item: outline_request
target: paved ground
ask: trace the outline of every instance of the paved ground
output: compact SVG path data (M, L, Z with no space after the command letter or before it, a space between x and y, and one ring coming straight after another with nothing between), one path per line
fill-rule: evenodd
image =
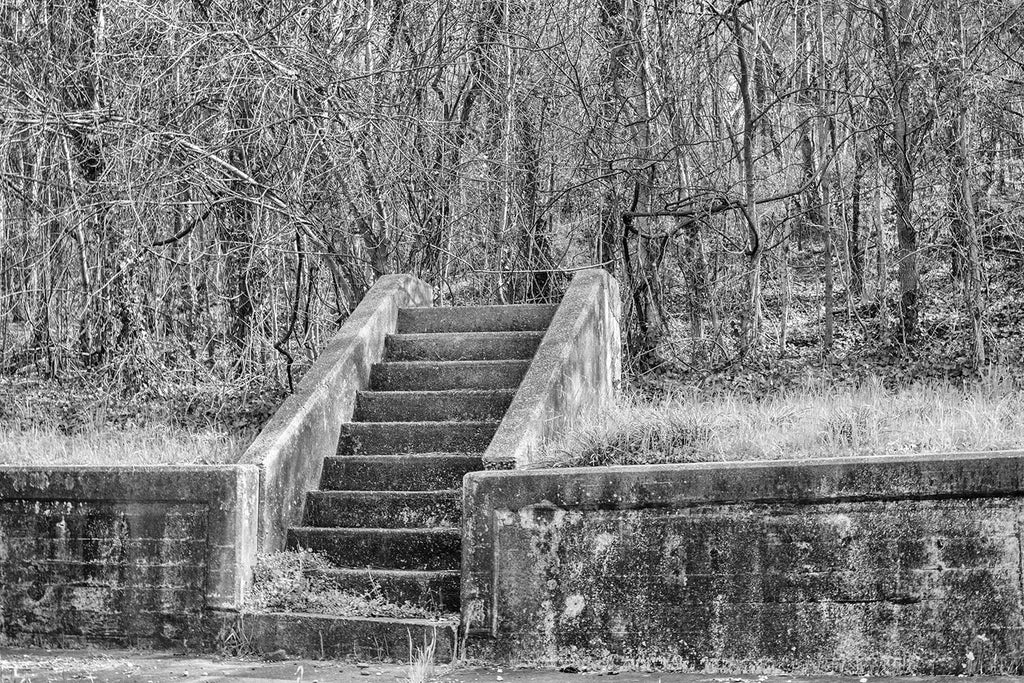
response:
M493 667L439 667L427 678L418 677L408 666L295 660L273 662L236 658L180 656L166 653L110 650L52 651L33 649L0 649L0 683L47 683L85 680L91 683L162 683L195 681L238 683L349 683L375 681L419 683L424 680L445 683L594 683L601 681L620 683L876 683L899 681L903 683L937 683L941 682L1002 683L1024 679L1009 677L929 677L896 679L816 676L808 677L783 675L761 676L741 676L721 674L687 674L598 671L570 672L530 669L504 669Z

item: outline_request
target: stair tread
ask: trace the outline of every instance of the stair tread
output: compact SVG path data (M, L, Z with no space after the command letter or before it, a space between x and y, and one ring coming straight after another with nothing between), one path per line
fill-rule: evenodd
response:
M405 534L428 535L460 535L462 530L458 527L396 527L392 528L384 527L324 527L302 526L291 526L290 530L303 533L336 534L344 534L348 533L360 535L398 535Z
M436 451L434 452L392 453L386 454L369 454L333 455L325 456L325 459L336 459L350 461L370 461L404 459L406 458L417 459L425 459L429 458L440 459L474 459L478 460L482 458L482 453L472 454L474 453L456 452Z
M484 469L481 453L426 452L410 454L338 455L325 457L320 485L321 491L374 491L378 489L411 491L460 489L465 473ZM361 499L349 498L354 501Z
M502 419L515 394L516 389L446 389L440 390L395 388L382 390L361 390L357 392L353 422L401 421L405 422L428 421L482 421Z
M516 304L512 305L488 305L480 306L400 308L398 314L397 333L439 333L501 331L541 331L548 327L557 307L556 305L540 304Z
M439 615L435 618L397 617L353 616L327 614L315 612L291 611L284 612L278 611L269 611L256 613L255 618L266 616L279 617L286 617L292 619L308 619L316 621L333 622L361 622L381 624L401 624L433 626L439 624L446 624L450 622L457 622L461 616L455 612L451 612Z
M531 359L497 360L407 360L385 361L372 365L369 389L378 391L397 390L413 391L418 390L449 390L453 389L480 390L516 389L527 372Z
M491 341L511 338L532 339L541 339L547 330L492 330L490 331L439 332L398 332L390 333L387 337L412 341L434 341L444 337L449 337L477 341ZM401 309L405 310L418 310L416 309ZM438 311L447 309L434 309Z
M288 528L287 545L288 549L306 549L319 554L336 566L357 568L370 567L389 569L418 569L422 570L455 569L460 566L462 550L461 528L456 526L411 528L407 527L382 528L378 527L314 527L300 526Z
M426 390L410 389L388 390L358 390L358 394L362 395L403 397L404 396L418 396L422 395L431 396L465 396L469 397L495 395L513 395L517 389L498 388L494 389L456 389Z
M409 422L399 421L382 421L360 422L353 422L343 423L348 427L371 427L379 425L384 425L389 427L396 426L400 426L403 428L430 428L443 425L448 427L455 426L468 428L471 427L485 427L499 424L501 420L469 420L465 421L453 420L439 420L435 421L413 421Z
M479 453L486 450L500 424L499 420L475 420L469 421L446 420L440 421L384 422L350 422L342 425L339 434L337 454L352 454L429 453L439 451L470 453Z
M399 310L506 310L553 309L558 308L558 303L479 303L466 306L402 306Z
M303 570L306 575L319 575L328 576L332 575L357 577L367 575L374 575L393 578L425 579L447 577L461 577L461 569L418 570L408 569L360 568L333 567L331 568L310 568Z
M410 569L342 567L319 568L306 568L303 574L325 588L334 588L351 593L383 595L388 601L400 604L408 603L443 613L458 611L460 603L461 570L454 566L449 569Z
M462 491L453 489L433 490L420 488L392 489L393 481L388 479L376 480L383 490L374 489L372 484L365 489L360 484L365 484L365 480L355 479L351 489L311 491L307 494L302 522L306 527L329 528L357 527L362 528L424 528L447 527L462 524Z
M342 423L348 426L389 425L408 427L447 425L457 425L462 426L498 424L500 420L494 419L492 420L471 420L467 421L451 420L440 420L428 421L424 420L411 422L405 421L382 421L360 422L352 422Z
M392 490L388 489L374 490L323 490L311 491L306 495L317 496L345 496L373 498L383 496L406 497L423 497L432 496L436 497L451 496L461 496L462 492L460 489L440 489Z
M384 360L401 361L425 360L430 361L515 360L529 359L534 356L545 334L543 330L518 331L448 332L444 331L396 333L386 335Z
M488 360L399 360L393 361L385 360L375 365L398 367L407 367L411 368L441 366L459 367L462 368L473 366L488 367L494 367L504 365L527 365L532 361L529 359L492 359Z

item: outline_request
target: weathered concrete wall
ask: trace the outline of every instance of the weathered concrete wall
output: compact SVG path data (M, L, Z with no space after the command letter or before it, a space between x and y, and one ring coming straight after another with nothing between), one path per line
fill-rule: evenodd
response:
M582 659L652 661L685 668L751 671L775 667L803 672L830 671L857 674L1020 672L1024 664L1024 500L1024 453L861 458L803 463L734 463L475 473L466 477L467 547L474 547L463 567L463 614L472 630L492 638L481 642L481 653L514 660L567 661Z
M601 408L613 395L621 377L620 310L618 283L607 273L599 268L577 272L573 279L498 430L484 456L484 465L489 469L507 469L528 467L539 453L543 443L557 437L577 420Z
M99 467L54 468L0 467L0 641L60 645L78 642L103 642L160 644L195 642L205 637L208 615L240 610L255 559L258 471L252 466L214 466L210 467L150 467L139 469Z
M378 280L303 378L293 395L289 396L243 455L241 463L258 466L260 473L259 535L261 552L283 550L287 528L301 522L305 493L318 488L324 457L336 454L340 426L351 419L354 410L356 391L368 387L370 368L382 358L386 335L395 331L399 307L432 305L432 288L417 278L406 275L388 275Z

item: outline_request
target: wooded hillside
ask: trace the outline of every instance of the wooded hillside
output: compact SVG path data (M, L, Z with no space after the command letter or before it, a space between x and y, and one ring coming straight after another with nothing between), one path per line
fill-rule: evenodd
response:
M1024 260L1024 8L1015 0L822 0L708 2L646 0L11 0L0 5L0 340L4 373L65 374L96 367L133 382L191 364L226 376L286 367L313 354L381 273L412 272L432 282L447 302L524 302L557 297L572 269L598 263L623 284L627 349L636 369L674 362L707 369L811 347L824 359L866 343L906 355L926 347L966 366L1019 359L1022 270Z

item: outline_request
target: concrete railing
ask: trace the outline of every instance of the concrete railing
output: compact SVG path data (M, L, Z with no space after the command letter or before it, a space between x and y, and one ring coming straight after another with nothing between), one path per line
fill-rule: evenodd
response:
M318 488L324 458L335 454L341 425L351 420L355 405L356 391L367 388L371 367L383 356L385 337L396 330L398 308L432 305L432 287L410 275L388 275L377 281L303 378L294 394L287 398L242 457L241 463L256 465L260 473L259 522L259 548L263 553L283 549L288 527L300 524L306 492Z
M620 304L617 282L605 270L591 269L576 273L563 298L513 399L484 457L486 469L510 469L527 467L538 457L545 442L555 439L578 420L593 414L612 398L621 376L621 356L619 322Z

